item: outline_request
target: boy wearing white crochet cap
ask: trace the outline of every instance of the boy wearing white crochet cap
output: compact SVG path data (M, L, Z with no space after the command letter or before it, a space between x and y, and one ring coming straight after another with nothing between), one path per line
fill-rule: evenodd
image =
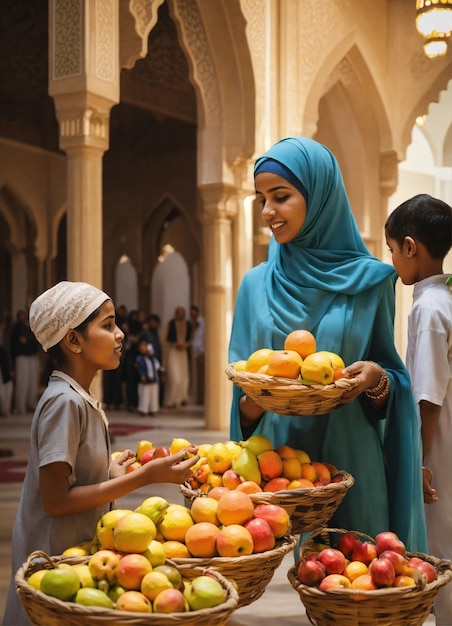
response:
M41 550L50 555L59 555L69 546L94 539L98 519L114 505L114 500L151 483L182 483L188 478L197 456L184 460L186 451L153 461L128 474L127 469L135 460L133 452L128 449L112 462L107 419L100 404L90 393L90 386L97 371L118 368L124 334L116 325L114 304L107 294L86 283L63 281L41 294L32 304L30 310L30 326L43 348L55 359L56 367L39 402L32 420L29 460L13 531L12 550L13 558L11 583L3 622L4 626L28 626L29 622L15 590L14 575L34 550Z

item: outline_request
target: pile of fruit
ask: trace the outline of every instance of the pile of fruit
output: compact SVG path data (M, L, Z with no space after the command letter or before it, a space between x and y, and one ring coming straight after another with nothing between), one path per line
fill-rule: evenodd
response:
M388 531L382 532L376 536L375 542L359 539L355 533L349 531L340 535L334 548L319 544L317 548L312 547L295 566L297 578L303 584L311 587L315 586L324 591L343 589L353 589L363 591L371 591L383 588L400 587L413 587L423 580L427 583L435 581L438 577L438 572L432 564L418 556L408 556L405 545L395 533Z
M144 501L139 508L148 512L151 518L139 511L113 510L105 514L98 522L96 539L91 548L93 552L85 562L73 565L63 562L51 569L42 569L35 572L27 579L28 584L46 594L64 601L69 601L88 606L97 606L131 612L177 613L215 607L226 601L226 590L215 577L206 573L190 580L185 578L176 566L167 562L163 544L156 540L157 528L151 517L162 520L171 505L165 499L156 497ZM86 545L70 547L62 555L76 554L86 550Z
M303 328L291 332L286 336L283 349L260 348L244 359L234 363L235 370L272 376L296 379L306 385L313 384L327 385L342 377L342 370L346 367L342 357L332 351L317 351L316 340L313 334Z
M191 489L198 489L205 494L211 494L214 488L244 491L249 494L255 493L321 487L329 483L343 480L335 467L328 463L313 461L305 451L286 445L282 445L274 449L271 441L263 435L255 434L242 442L229 441L199 446L198 453L200 459L193 468L193 474L188 482Z

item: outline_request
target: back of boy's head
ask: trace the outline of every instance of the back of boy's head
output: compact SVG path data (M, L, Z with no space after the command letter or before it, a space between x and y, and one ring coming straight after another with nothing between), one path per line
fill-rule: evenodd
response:
M443 259L452 247L452 207L445 202L428 194L418 194L398 206L388 217L385 224L385 230L388 236L396 241L401 248L406 237L410 237L424 245L432 259Z

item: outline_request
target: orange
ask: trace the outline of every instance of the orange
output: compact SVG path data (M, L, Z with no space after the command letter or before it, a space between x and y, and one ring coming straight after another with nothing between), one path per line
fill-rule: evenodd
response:
M215 525L219 524L216 511L218 506L218 502L215 498L199 496L193 500L190 511L195 523L208 522Z
M368 574L368 569L367 565L360 561L350 561L346 566L344 571L344 575L352 582L359 576L363 575Z
M211 557L216 556L217 552L216 547L216 542L217 536L220 531L219 527L209 522L200 522L188 529L185 539L185 543L191 555L195 557Z
M166 558L188 558L191 556L189 551L186 545L180 541L172 540L162 541L162 545L165 553Z
M235 489L224 494L218 501L217 511L216 511L218 520L222 525L239 524L244 524L253 517L254 511L254 505L249 495L242 491Z
M303 359L316 351L316 339L312 333L303 329L297 329L288 334L285 340L284 349L296 351Z
M268 360L268 374L272 376L277 376L289 378L297 378L300 374L302 363L303 361L299 353L294 350L275 350Z
M315 468L312 464L313 463L305 463L301 464L301 478L307 479L313 483L317 480L317 472Z
M252 353L247 360L245 370L252 373L257 373L260 368L264 365L267 364L270 357L274 350L267 348L261 348Z
M295 479L289 482L289 483L286 488L290 490L293 489L314 488L315 486L312 481L309 480L304 478L299 478L301 479Z

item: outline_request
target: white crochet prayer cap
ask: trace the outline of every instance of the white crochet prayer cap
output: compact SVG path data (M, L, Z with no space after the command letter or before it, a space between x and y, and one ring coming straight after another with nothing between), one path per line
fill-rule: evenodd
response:
M110 297L104 292L89 284L81 282L62 281L47 290L34 300L29 310L29 321L30 327L45 351L59 343L70 329L76 328L85 320Z

